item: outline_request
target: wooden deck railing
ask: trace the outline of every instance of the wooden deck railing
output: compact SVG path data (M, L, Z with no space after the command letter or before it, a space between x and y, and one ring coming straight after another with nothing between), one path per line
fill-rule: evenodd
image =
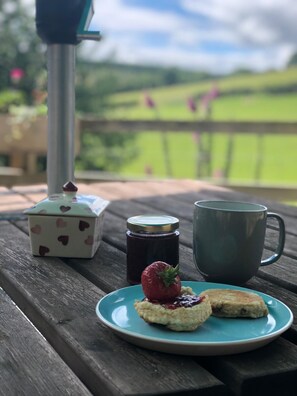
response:
M297 134L297 122L283 122L261 121L254 122L246 121L188 121L172 120L168 121L154 120L110 120L90 118L80 118L80 131L87 130L94 133L103 132L135 132L150 131L154 132L159 131L182 132L180 131L192 132L197 131L223 133L244 133L267 134L289 134L287 135Z
M194 132L198 131L212 135L212 133L226 133L230 136L234 136L238 133L248 133L263 136L267 134L297 135L297 122L283 122L261 121L252 122L246 121L212 121L204 120L198 121L162 120L113 120L99 119L88 117L82 117L77 121L78 138L87 131L93 133L123 132L123 133L148 131L153 132L167 131L174 132ZM15 161L16 155L28 159L27 163L27 167L9 170L2 168L3 172L0 171L0 185L12 186L16 184L29 184L38 183L46 181L46 175L38 173L33 169L37 169L31 161L39 155L47 155L47 149L46 128L42 128L38 131L34 133L34 138L40 140L38 145L27 142L24 146L24 141L15 140L12 144L7 144L7 127L3 128L3 122L0 126L0 140L6 143L0 146L0 155L1 153L1 146L5 148L4 153L10 155ZM228 177L226 177L226 182L222 182L223 185L245 192L279 200L292 200L297 198L297 188L289 186L264 186L259 183L241 185L228 182ZM81 172L77 174L77 179L88 182L112 179L110 175L106 178L105 174L90 172ZM229 143L230 147L229 157L229 162L232 161L232 138Z

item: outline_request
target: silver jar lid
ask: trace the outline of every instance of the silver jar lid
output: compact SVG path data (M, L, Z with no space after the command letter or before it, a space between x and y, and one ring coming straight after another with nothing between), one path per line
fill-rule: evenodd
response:
M133 232L144 233L157 233L172 232L179 228L179 219L175 217L167 215L157 214L147 214L145 215L141 215L135 216L128 218L127 223L127 229Z

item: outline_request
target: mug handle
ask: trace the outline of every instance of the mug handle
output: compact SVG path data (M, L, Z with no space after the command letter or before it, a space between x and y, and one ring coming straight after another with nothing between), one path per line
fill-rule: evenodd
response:
M261 266L265 266L273 263L277 261L280 257L283 252L284 247L285 243L285 226L284 221L281 216L275 213L268 212L267 214L267 218L269 217L274 218L278 221L279 227L279 234L278 245L276 250L274 254L270 257L261 261Z

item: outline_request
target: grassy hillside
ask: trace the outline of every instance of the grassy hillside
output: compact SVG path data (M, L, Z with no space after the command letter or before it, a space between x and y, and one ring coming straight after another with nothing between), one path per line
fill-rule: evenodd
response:
M297 120L297 67L280 72L272 72L260 74L250 74L233 76L207 81L195 82L188 84L181 84L168 87L150 89L149 94L153 99L156 105L156 109L147 109L144 104L144 90L112 95L110 102L114 107L109 111L108 116L114 118L148 119L158 117L162 119L192 119L193 117L186 105L187 98L193 97L198 105L198 111L194 116L202 119L204 114L199 105L201 97L211 89L214 84L219 88L220 96L213 103L213 119L218 120L284 120Z
M237 95L223 96L215 100L212 105L212 120L248 120L253 121L257 120L278 121L297 121L297 94L270 95L258 93L252 93L244 95ZM197 113L191 113L187 107L185 94L180 100L170 99L165 101L157 100L157 95L153 95L157 107L156 110L147 108L143 105L143 94L139 92L139 99L135 105L128 106L122 105L114 108L107 113L107 117L111 118L136 119L160 119L162 120L175 119L183 120L204 119L204 111L197 101L198 107Z

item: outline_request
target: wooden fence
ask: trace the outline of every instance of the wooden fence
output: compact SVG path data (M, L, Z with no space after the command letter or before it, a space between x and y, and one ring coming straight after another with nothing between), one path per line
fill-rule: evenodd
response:
M297 135L297 122L276 122L266 121L250 122L228 121L186 121L172 120L168 121L150 120L109 120L90 118L80 118L80 130L82 131L87 130L94 133L103 132L135 132L150 131L155 132L159 131L182 132L180 131L192 132L198 130L205 132L228 133L242 133L267 134L282 134Z
M190 121L170 120L166 121L154 120L100 120L92 118L84 118L80 120L80 130L95 133L105 133L114 132L131 133L147 131L154 132L192 132L199 131L201 135L205 135L205 141L199 140L197 147L198 152L197 165L197 178L202 179L207 179L211 177L212 145L212 137L214 133L219 134L227 134L228 138L226 159L223 174L223 179L220 183L225 186L229 186L239 191L248 192L255 194L256 192L265 197L272 197L275 199L296 200L297 194L297 188L288 186L260 185L259 181L261 168L263 160L262 149L264 136L269 134L280 135L297 135L297 122L249 121L212 121L208 120L194 121ZM234 150L234 138L237 133L246 134L254 134L258 136L258 144L255 168L255 179L254 183L240 184L231 183L229 179Z
M228 121L211 121L207 120L197 121L190 121L170 120L166 121L154 120L108 120L85 117L79 119L77 123L77 139L80 140L80 136L87 131L93 133L109 133L113 132L128 133L133 133L146 131L155 132L190 132L201 131L206 134L208 139L212 139L213 133L227 133L229 137L227 151L227 156L225 170L225 180L222 181L222 185L228 186L243 192L248 192L255 195L259 195L278 200L290 200L297 197L297 188L289 186L265 186L258 184L251 184L243 185L233 184L228 182L228 174L232 160L233 150L233 142L234 136L238 133L242 133L255 134L261 137L267 134L297 135L297 122L280 122L264 121L250 122ZM10 146L10 150L6 149L5 153L9 155L15 160L16 154L31 159L30 168L15 168L11 166L7 168L0 168L0 185L4 185L11 186L17 184L32 184L46 181L46 174L41 174L36 172L32 159L40 155L47 155L46 128L40 128L38 134L34 133L35 139L40 135L40 143L37 150L35 145L20 143L16 140ZM202 149L198 144L200 163L196 164L199 171L196 176L205 179L210 172L210 162L211 140ZM92 172L81 172L77 174L77 179L87 182L113 179L111 175L106 176L100 172L96 173ZM0 143L3 139L3 129L0 125ZM262 156L258 156L258 164L256 168L260 166ZM35 147L34 152L30 151L30 147ZM5 135L7 138L7 129ZM46 125L46 119L44 121Z

